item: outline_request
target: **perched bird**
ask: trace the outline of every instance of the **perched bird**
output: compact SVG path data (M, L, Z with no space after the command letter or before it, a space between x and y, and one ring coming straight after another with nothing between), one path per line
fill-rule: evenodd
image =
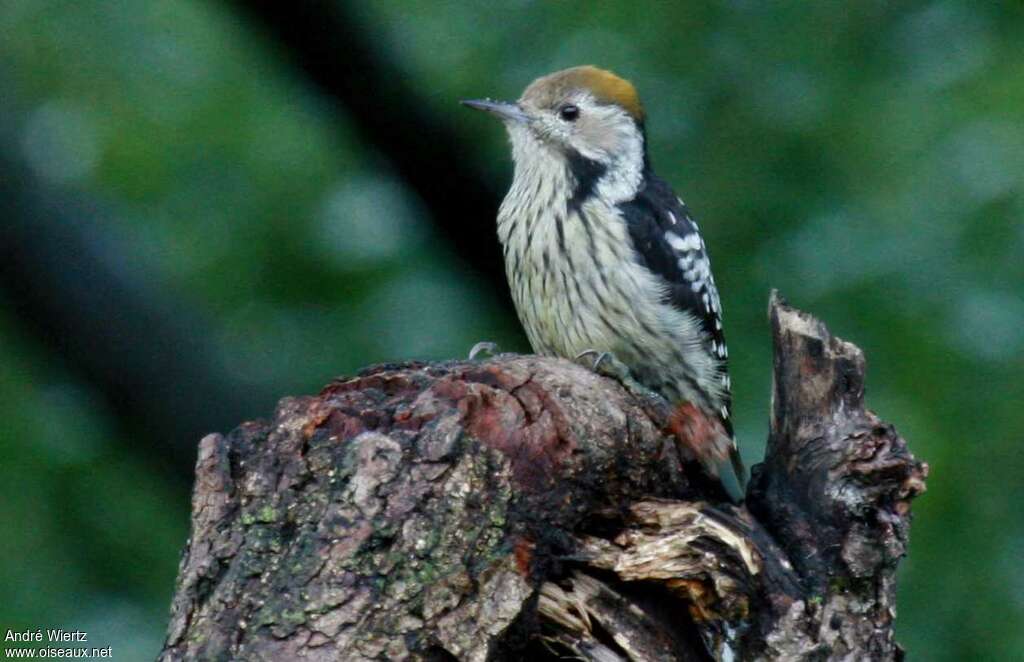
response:
M574 359L591 354L611 373L660 394L673 405L668 428L715 477L730 459L741 489L745 478L732 430L730 385L720 303L703 237L685 205L666 182L653 173L647 153L644 110L632 84L610 72L591 66L579 66L541 77L529 85L516 103L469 99L462 104L494 114L504 122L510 138L514 163L514 179L498 213L497 227L515 307L535 352Z

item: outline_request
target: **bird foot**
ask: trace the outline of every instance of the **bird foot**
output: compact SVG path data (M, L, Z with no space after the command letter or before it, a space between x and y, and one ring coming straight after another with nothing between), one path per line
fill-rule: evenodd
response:
M490 341L482 341L475 344L471 349L468 355L468 360L475 360L479 355L484 354L490 357L496 357L499 351L497 343Z
M593 349L589 349L581 352L575 357L573 361L593 371L597 372L600 364L609 357L613 358L610 352L603 352Z
M601 375L612 379L618 382L631 394L646 406L653 407L664 405L664 399L653 391L640 383L633 377L628 366L614 356L612 352L593 350L586 350L575 356L575 361Z

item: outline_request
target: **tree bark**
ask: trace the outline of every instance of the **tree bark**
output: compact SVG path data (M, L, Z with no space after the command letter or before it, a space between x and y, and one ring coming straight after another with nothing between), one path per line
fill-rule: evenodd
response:
M744 505L720 501L719 494L664 434L658 407L645 406L614 382L565 360L503 355L488 361L378 366L327 386L317 397L285 398L269 421L247 422L226 436L208 435L199 445L191 534L183 556L162 660L533 660L896 659L903 655L893 636L896 566L906 551L912 498L923 491L928 466L915 460L893 428L863 408L864 358L856 346L830 336L824 325L773 296L770 308L775 354L771 431L764 463L756 466Z

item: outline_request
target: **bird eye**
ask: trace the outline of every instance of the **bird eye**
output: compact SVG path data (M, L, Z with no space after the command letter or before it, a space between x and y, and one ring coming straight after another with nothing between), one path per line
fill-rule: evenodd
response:
M562 119L568 121L574 121L578 118L580 111L576 105L570 104L566 104L559 109L559 114Z

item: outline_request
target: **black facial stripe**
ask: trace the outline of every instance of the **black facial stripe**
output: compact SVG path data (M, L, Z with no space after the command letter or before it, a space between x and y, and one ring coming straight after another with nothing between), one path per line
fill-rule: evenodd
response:
M574 181L575 187L572 195L568 202L568 210L579 210L583 203L595 193L596 184L607 171L607 167L599 162L586 158L574 150L570 150L568 154L569 169Z

